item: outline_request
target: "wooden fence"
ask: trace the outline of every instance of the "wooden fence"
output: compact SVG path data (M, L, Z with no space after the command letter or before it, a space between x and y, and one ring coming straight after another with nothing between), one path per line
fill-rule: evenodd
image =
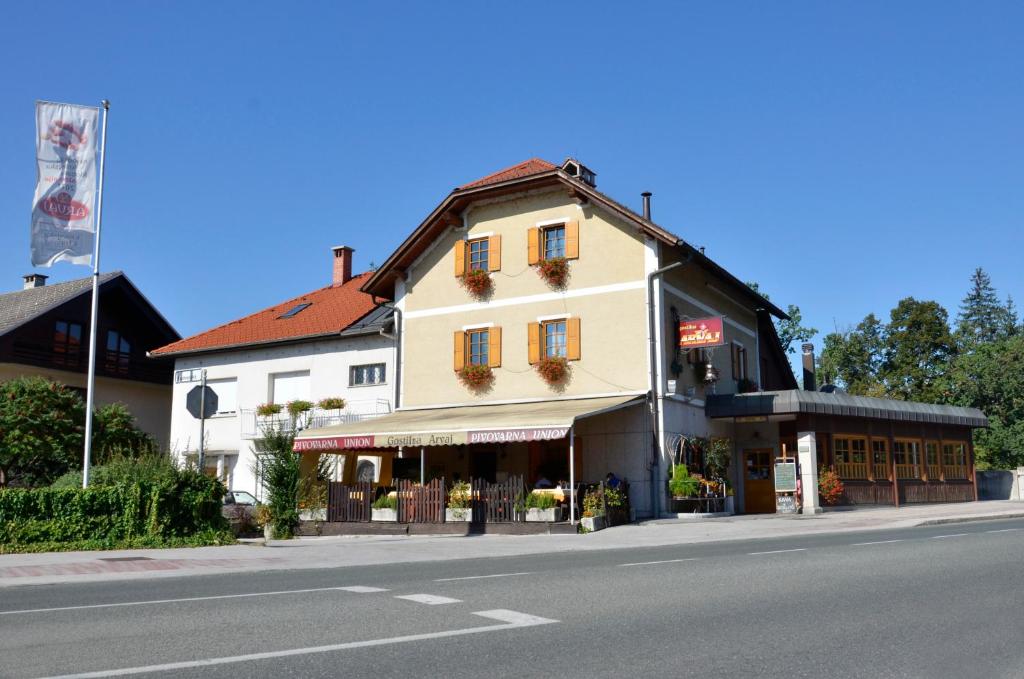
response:
M435 479L424 485L408 480L399 480L397 488L398 523L441 523L445 520L446 490L443 479Z
M374 493L373 484L368 482L351 484L345 484L338 482L329 482L328 487L328 497L327 520L333 522L369 522L371 517L371 506Z
M522 476L514 476L501 483L489 483L483 479L472 479L471 483L472 503L472 521L478 523L484 522L493 523L502 523L524 520L523 502L525 497L525 485Z

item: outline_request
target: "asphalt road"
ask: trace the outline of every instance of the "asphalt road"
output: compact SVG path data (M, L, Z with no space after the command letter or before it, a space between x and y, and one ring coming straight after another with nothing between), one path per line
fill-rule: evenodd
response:
M619 677L630 674L647 676L826 677L1024 677L1024 627L1021 623L1024 519L863 533L427 563L14 588L0 591L0 677L148 675L174 677Z

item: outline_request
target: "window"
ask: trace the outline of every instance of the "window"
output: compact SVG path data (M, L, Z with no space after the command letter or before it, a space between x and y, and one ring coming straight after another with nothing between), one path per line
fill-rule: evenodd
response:
M384 384L386 380L386 366L383 362L374 364L356 365L350 367L350 386L367 386L371 385Z
M468 352L468 364L473 365L485 366L489 365L489 332L486 330L471 330L466 333Z
M310 375L308 371L281 373L270 375L270 403L283 404L296 400L308 400L310 396Z
M920 442L916 440L902 439L897 439L893 445L893 457L896 470L897 478L909 479L920 478Z
M927 441L925 444L925 461L927 469L927 476L930 481L937 481L941 479L942 471L940 461L940 444L936 441Z
M965 443L961 442L942 442L943 460L943 464L946 480L953 479L967 479L967 447Z
M82 327L80 324L63 321L56 321L53 340L53 360L56 365L72 367L78 366L80 362L81 352Z
M736 343L732 343L732 369L733 379L737 381L747 379L747 350L743 345Z
M501 343L502 331L501 327L489 326L468 328L454 333L454 371L460 371L467 365L476 365L492 367L501 367Z
M869 479L867 447L867 439L862 437L836 436L834 440L834 447L836 471L841 478L852 479Z
M542 323L544 344L543 347L543 355L547 358L558 357L565 358L567 355L567 335L566 320L561 320L557 321L550 321Z
M286 312L277 318L284 319L291 318L310 306L311 306L311 303L301 303L296 305L291 308Z
M709 362L707 352L705 349L699 348L694 349L687 350L687 362L692 365L697 364L706 364Z
M543 259L549 259L565 257L565 226L563 225L542 228L543 252Z
M105 363L105 368L106 372L114 374L127 375L129 371L130 363L131 346L127 339L117 331L109 330L107 336Z
M475 240L468 241L469 266L469 270L474 270L489 271L489 239L484 238Z
M871 439L873 474L874 480L886 480L890 478L890 473L888 455L888 443L886 439L880 439L875 438Z
M229 415L237 413L237 379L236 378L224 379L208 380L207 384L214 392L217 396L217 415Z

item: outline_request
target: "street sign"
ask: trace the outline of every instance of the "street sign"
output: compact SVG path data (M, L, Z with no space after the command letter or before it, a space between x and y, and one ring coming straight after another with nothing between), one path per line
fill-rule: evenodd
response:
M189 391L187 395L186 406L189 413L196 419L207 419L213 416L217 412L218 406L218 397L211 387L205 386L196 386Z

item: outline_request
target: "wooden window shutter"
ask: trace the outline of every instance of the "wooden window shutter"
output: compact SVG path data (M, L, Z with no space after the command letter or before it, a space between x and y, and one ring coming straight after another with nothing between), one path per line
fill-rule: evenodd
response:
M489 367L501 367L501 338L502 336L501 327L493 327L489 328L488 343L488 363Z
M564 227L565 231L565 240L564 244L565 256L568 259L574 259L579 257L579 225L578 221L571 221L565 223Z
M466 241L460 240L456 242L454 249L454 272L455 276L463 276L466 272Z
M465 333L462 331L454 331L454 370L457 371L461 370L465 364Z
M568 360L580 360L581 356L580 327L580 320L577 316L566 319L566 356Z
M488 248L488 271L499 271L501 268L501 235L494 235L489 237Z
M528 239L528 264L533 265L538 264L540 260L541 232L540 228L532 228L527 231Z
M528 352L529 362L531 365L536 364L540 361L541 324L536 322L528 323Z

